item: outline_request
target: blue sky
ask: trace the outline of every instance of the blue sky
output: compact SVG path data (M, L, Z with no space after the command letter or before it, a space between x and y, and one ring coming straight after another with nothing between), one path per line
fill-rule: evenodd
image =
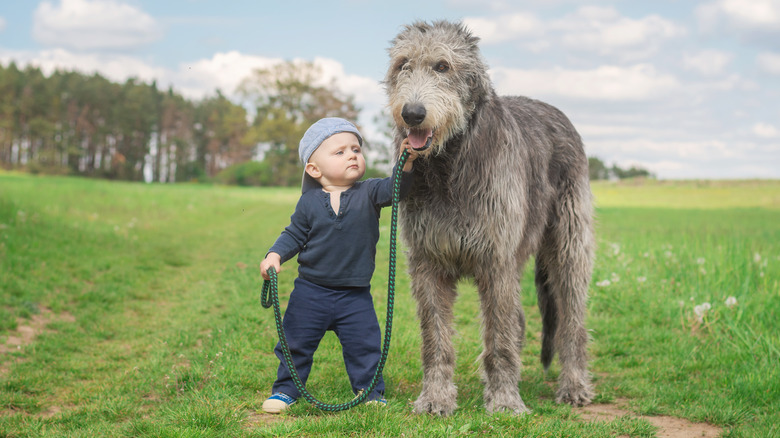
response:
M499 94L520 94L550 102L568 114L583 137L588 154L622 166L641 165L663 178L780 178L780 0L667 0L645 1L611 0L502 0L374 1L362 0L326 1L84 0L22 1L0 3L0 63L35 64L48 73L57 68L96 72L118 82L132 76L172 87L193 100L212 94L216 88L233 97L236 86L255 69L292 59L313 61L322 67L323 80L334 78L342 90L354 95L363 112L359 121L367 137L381 138L371 120L387 101L380 83L387 67L387 47L403 25L418 20L463 20L482 41L480 46Z

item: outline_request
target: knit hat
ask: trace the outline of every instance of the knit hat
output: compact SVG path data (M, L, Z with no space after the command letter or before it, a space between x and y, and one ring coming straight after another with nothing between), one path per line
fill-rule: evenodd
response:
M305 167L314 151L318 148L323 141L335 134L345 132L349 132L356 135L361 146L363 142L363 138L353 123L341 118L330 117L321 119L308 128L300 141L298 150L300 159L302 163ZM302 192L304 193L313 188L317 188L321 187L319 183L306 173L304 168L302 180Z

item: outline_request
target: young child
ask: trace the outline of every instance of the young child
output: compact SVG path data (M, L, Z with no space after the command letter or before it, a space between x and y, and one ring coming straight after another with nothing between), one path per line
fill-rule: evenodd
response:
M379 218L381 208L392 203L392 178L361 180L367 167L362 152L362 136L353 124L341 118L324 118L312 125L300 140L299 155L305 167L302 183L302 193L289 224L273 245L260 265L263 278L269 280L267 270L272 266L278 273L281 264L298 254L298 274L285 313L283 324L295 366L304 385L309 375L315 351L327 330L334 331L342 345L343 357L352 388L355 393L368 388L380 358L381 334L370 291L370 281L375 268L376 245L379 237ZM279 413L295 402L300 395L294 384L281 352L281 345L277 344L275 351L280 363L271 396L263 404L263 411L270 413ZM403 146L410 150L401 181L401 197L407 193L412 183L412 164L417 155L405 140ZM382 379L368 398L369 402L386 404L384 397L384 383Z

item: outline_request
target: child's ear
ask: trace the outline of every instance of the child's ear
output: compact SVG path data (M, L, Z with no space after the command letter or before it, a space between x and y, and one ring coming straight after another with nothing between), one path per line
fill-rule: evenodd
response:
M316 165L317 164L311 163L307 163L305 167L305 169L306 173L310 176L315 179L317 179L321 177L321 172Z

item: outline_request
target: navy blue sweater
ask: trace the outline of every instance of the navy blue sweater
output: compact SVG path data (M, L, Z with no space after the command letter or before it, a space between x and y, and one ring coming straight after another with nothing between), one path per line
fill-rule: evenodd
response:
M268 252L280 254L282 264L298 254L299 277L324 287L368 287L375 268L376 245L379 237L379 220L381 208L392 204L392 177L380 179L370 179L358 182L351 188L341 193L339 214L335 214L330 202L330 194L320 189L311 189L301 195L289 224ZM412 173L402 172L401 187L401 198L407 194L412 183Z

